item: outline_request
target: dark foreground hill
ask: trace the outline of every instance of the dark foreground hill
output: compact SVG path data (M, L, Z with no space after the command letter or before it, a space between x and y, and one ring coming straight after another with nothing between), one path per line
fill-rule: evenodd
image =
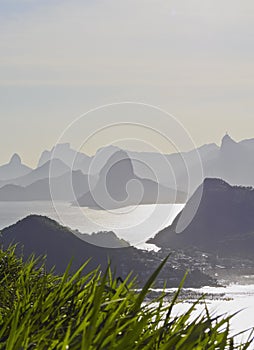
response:
M101 247L108 248L119 248L130 247L130 243L127 241L118 237L113 231L100 231L95 233L89 234L85 234L81 233L77 230L73 231L73 232L79 239L83 240L88 243Z
M232 186L220 179L206 179L201 187L199 187L186 205L182 212L178 214L171 226L164 229L148 242L153 243L160 247L168 247L174 249L196 248L202 250L213 253L221 257L248 257L254 259L254 190L249 187ZM198 209L189 224L185 227L193 212L193 208L199 204Z
M142 251L132 247L114 249L99 247L88 243L80 239L69 229L46 217L36 215L32 215L1 231L1 243L5 249L12 243L19 243L16 250L18 255L22 253L26 259L33 253L37 256L47 255L46 265L49 270L55 265L55 272L59 274L63 273L72 258L72 271L74 271L82 265L87 259L91 258L88 268L92 269L100 265L102 270L106 269L109 259L111 262L112 268L116 270L117 275L125 278L130 271L134 271L134 275L138 275L138 281L142 285L155 269L162 260L154 253ZM185 270L180 268L177 269L172 267L169 259L158 280L158 285L162 285L165 279L168 286L177 286L183 277ZM213 285L215 281L198 270L190 272L186 281L186 286L191 286L196 287L209 284Z

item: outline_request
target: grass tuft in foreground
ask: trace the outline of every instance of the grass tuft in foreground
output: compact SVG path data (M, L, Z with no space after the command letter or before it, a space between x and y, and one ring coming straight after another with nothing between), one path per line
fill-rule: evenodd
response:
M73 276L69 276L68 269L62 277L55 276L51 273L45 273L44 267L36 268L38 262L32 256L28 262L24 262L14 254L14 248L10 248L6 251L0 251L0 349L12 350L29 349L89 350L106 349L132 350L137 349L143 350L158 349L164 350L169 349L187 350L200 349L249 349L250 340L240 346L234 345L234 339L229 334L229 322L231 317L210 317L209 312L189 321L197 304L194 304L183 316L172 317L172 311L177 299L178 291L170 304L164 302L165 293L148 303L144 303L144 299L165 262L161 264L151 277L140 293L133 291L134 280L129 277L122 283L118 283L117 279L113 277L110 268L105 274L101 274L99 268L85 275L83 271L86 264Z

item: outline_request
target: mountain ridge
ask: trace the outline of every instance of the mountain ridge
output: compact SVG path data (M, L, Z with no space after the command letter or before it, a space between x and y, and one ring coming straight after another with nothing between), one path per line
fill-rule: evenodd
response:
M47 269L51 270L54 266L55 273L60 274L64 273L71 260L72 262L69 272L74 273L86 261L91 258L87 267L90 271L99 266L103 272L107 269L109 260L111 263L111 267L116 273L124 279L132 270L136 274L139 285L143 285L162 260L163 259L155 254L139 250L133 247L113 248L106 248L95 246L80 239L68 228L62 226L54 220L50 219L45 216L31 215L2 230L0 237L0 243L4 249L8 248L11 244L17 244L15 251L17 255L22 255L25 260L33 254L37 257L41 257L46 256L45 264ZM172 286L178 286L185 273L184 269L172 267L168 261L160 274L160 276L157 280L157 285L163 287L165 280ZM186 280L186 286L201 286L209 283L216 285L215 280L204 274L201 271L195 270L190 272Z
M0 182L2 181L11 180L15 179L18 176L23 176L27 175L33 169L27 166L22 163L21 158L17 153L14 153L10 159L10 161L6 164L0 166Z
M76 200L79 206L88 206L96 208L114 209L125 206L141 204L166 203L184 202L186 198L186 194L166 187L155 182L149 179L143 179L139 177L134 173L132 162L126 151L117 149L114 153L110 155L107 161L100 171L97 183L93 189Z
M220 179L208 178L204 182L195 192L188 202L183 210L177 215L172 224L158 233L151 239L147 242L155 244L160 247L168 247L174 249L185 249L194 247L201 250L227 256L231 255L248 256L254 260L254 252L252 248L254 245L254 219L253 215L254 209L254 191L253 187L233 186ZM186 228L184 224L186 220L188 221L193 213L194 205L198 209ZM180 227L184 227L183 231Z
M187 152L167 154L148 152L125 151L118 147L111 145L98 150L94 156L90 157L80 152L73 150L68 143L56 145L49 151L45 151L44 161L51 158L39 168L26 170L27 174L23 176L14 178L12 177L8 180L0 180L0 187L10 184L26 187L39 180L49 177L60 177L65 172L70 171L70 167L62 161L69 162L71 166L76 165L71 169L75 171L79 170L89 177L93 193L87 192L86 196L82 198L83 193L77 194L77 198L81 205L98 208L102 207L109 208L119 207L121 203L126 201L127 205L142 203L148 204L172 202L172 198L176 198L175 202L182 202L182 199L177 199L178 192L182 198L184 193L189 199L205 178L221 178L232 185L254 186L254 161L252 155L254 151L254 139L249 139L236 142L229 134L225 134L219 147L215 143L206 144ZM118 152L123 154L122 167L112 163L110 159ZM12 160L12 164L20 164L20 158L16 155ZM101 195L93 191L96 186L100 189ZM14 188L11 189L10 197L14 198ZM111 187L110 193L106 194L107 186ZM112 182L109 175L104 173L105 168L112 177ZM82 164L84 158L86 163L86 170ZM80 161L72 163L76 156ZM123 169L126 163L129 167L125 167L126 174ZM54 158L57 155L65 159ZM116 187L109 184L116 182ZM99 183L104 183L104 189ZM133 198L128 199L130 193ZM129 180L126 178L129 172ZM146 198L142 199L143 193ZM104 203L100 204L101 198ZM160 191L159 198L157 195ZM108 197L106 201L104 197Z

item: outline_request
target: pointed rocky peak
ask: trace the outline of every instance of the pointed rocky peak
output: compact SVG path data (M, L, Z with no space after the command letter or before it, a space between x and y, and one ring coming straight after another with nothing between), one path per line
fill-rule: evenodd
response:
M19 155L15 153L11 158L9 163L15 165L20 165L21 163L21 159Z
M237 142L233 140L229 134L227 132L222 139L221 146L221 148L223 148L237 145Z
M116 161L125 160L130 160L130 158L126 151L125 151L121 149L116 149L114 153L110 156L109 160L114 160L112 161L118 160Z
M110 167L115 164L116 164L121 161L126 161L130 163L131 163L131 161L126 151L116 148L114 152L109 156L105 165L106 167L110 166Z
M121 149L115 146L111 145L109 146L103 147L97 150L96 154L94 156L92 161L90 165L89 172L93 174L97 174L101 171L103 167L105 167L112 157L120 151L121 153Z
M109 176L114 176L115 180L120 179L132 178L134 176L133 167L131 160L126 152L120 149L119 149L109 157L104 165L101 169L100 173L100 177L104 178L105 177L111 175Z

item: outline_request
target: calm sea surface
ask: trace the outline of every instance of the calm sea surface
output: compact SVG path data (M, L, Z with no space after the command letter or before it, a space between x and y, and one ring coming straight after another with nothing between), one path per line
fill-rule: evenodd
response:
M206 294L210 293L214 295L214 300L205 300L211 315L230 315L237 313L231 320L230 324L231 326L230 331L231 335L236 335L239 333L254 327L254 285L238 285L230 285L225 288L205 287L198 290L200 292ZM184 314L191 306L191 303L178 303L174 309L174 315ZM246 341L251 331L247 331L246 333L236 336L235 340L239 343ZM205 311L204 310L204 305L198 305L193 316L194 317ZM225 293L223 299L218 298L216 301L216 295L221 293ZM247 349L252 350L254 349L254 343ZM225 298L229 300L224 300Z
M127 240L133 245L145 247L144 242L160 230L171 223L175 217L181 210L184 206L179 204L173 205L145 205L133 206L109 211L99 210L95 210L70 206L68 202L43 202L0 202L0 229L15 223L19 220L30 214L38 214L45 215L56 220L60 223L73 229L77 229L83 233L89 233L101 231L114 231L119 237Z

